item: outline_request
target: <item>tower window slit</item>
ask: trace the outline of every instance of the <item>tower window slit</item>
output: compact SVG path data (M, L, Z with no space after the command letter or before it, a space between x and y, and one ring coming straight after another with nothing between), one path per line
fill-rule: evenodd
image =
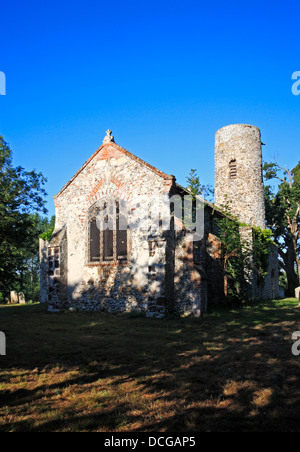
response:
M233 160L231 160L229 164L229 175L230 179L235 179L237 176L237 164L235 159Z

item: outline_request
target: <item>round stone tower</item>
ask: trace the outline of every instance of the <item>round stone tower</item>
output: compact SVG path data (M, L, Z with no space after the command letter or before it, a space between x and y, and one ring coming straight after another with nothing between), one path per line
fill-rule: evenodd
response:
M223 127L216 132L215 141L215 205L221 207L229 202L229 206L233 215L237 217L241 223L258 226L263 229L265 228L265 214L264 191L262 173L262 162L261 139L260 130L254 126L242 124L236 124Z

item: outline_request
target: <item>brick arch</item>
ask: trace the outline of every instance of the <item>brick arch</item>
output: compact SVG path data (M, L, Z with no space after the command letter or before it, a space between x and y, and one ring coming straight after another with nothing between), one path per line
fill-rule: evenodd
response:
M133 195L126 196L126 193L124 189L125 184L122 179L113 173L110 177L109 183L104 177L97 181L92 187L84 203L84 206L80 216L80 221L83 228L87 227L86 226L86 217L87 213L91 206L101 199L112 196L118 199L122 199L126 201L129 207L134 207L133 202ZM113 187L109 186L113 183Z

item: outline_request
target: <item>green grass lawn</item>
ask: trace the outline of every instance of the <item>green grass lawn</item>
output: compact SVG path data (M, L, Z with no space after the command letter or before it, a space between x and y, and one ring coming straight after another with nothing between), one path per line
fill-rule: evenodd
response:
M292 332L300 330L300 312L295 298L265 303L251 308L219 310L206 315L204 319L176 318L157 320L127 315L116 315L100 313L47 313L44 305L0 306L0 330L6 333L6 356L0 356L0 431L6 432L181 432L222 431L299 431L300 403L300 357L291 354Z

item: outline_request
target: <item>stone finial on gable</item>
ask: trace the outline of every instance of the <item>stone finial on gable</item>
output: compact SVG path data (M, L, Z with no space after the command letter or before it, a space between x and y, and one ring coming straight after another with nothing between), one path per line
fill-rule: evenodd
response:
M109 143L110 142L114 142L114 137L110 134L112 134L112 132L109 128L106 132L106 135L103 140L103 144Z

